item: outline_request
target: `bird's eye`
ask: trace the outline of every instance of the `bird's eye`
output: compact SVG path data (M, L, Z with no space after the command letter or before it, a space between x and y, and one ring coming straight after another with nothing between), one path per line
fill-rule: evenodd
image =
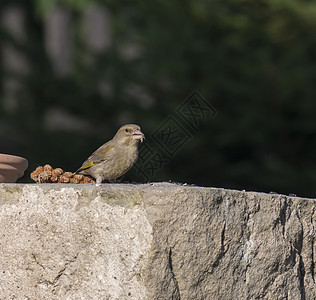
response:
M125 129L126 132L130 132L130 129Z

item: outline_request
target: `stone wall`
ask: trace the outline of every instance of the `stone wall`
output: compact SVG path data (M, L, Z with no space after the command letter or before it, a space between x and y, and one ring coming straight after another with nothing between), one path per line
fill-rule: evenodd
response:
M316 299L315 272L315 216L316 200L270 194L187 186L164 183L142 185L106 184L100 188L93 185L15 184L0 184L0 299L182 299Z

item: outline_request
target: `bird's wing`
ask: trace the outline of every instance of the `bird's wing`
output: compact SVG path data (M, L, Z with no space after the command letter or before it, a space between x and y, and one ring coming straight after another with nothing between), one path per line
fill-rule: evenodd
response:
M105 161L110 157L112 156L114 149L114 145L108 142L100 147L93 153L89 156L89 157L75 173L88 169L93 166L100 163Z

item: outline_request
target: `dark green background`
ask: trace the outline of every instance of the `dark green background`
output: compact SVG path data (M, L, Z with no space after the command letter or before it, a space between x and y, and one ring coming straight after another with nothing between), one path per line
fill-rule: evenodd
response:
M83 62L89 53L85 47L80 34L82 13L90 1L60 1L72 12L75 28L73 36L75 43L72 73L62 79L55 74L45 51L43 40L43 17L55 1L1 1L0 8L15 2L23 7L27 14L26 30L29 37L25 43L18 43L2 29L0 38L25 53L32 67L29 75L9 74L1 68L1 83L6 77L15 76L22 84L18 94L19 106L14 112L7 112L2 105L3 86L0 92L1 141L0 152L19 155L28 159L30 165L26 175L21 181L30 181L29 174L38 165L49 163L54 167L61 167L66 170L76 170L89 154L111 137L122 123L134 122L141 126L146 136L150 136L168 116L173 115L176 109L193 90L197 90L217 109L217 115L200 123L199 129L185 145L150 180L168 180L207 186L296 194L300 196L316 197L316 144L315 123L316 101L316 3L312 1L286 0L254 1L229 0L145 1L98 1L106 6L112 17L112 43L108 50L92 57L93 63L88 66ZM44 126L43 116L50 107L58 107L89 122L93 130L72 131L66 130L50 131ZM126 85L132 83L143 87L154 101L144 105L137 98L124 92ZM142 50L141 56L131 60L124 59L119 50L127 42L139 44ZM113 88L112 96L104 97L98 92L97 83L101 79L109 80ZM125 179L139 180L133 170Z

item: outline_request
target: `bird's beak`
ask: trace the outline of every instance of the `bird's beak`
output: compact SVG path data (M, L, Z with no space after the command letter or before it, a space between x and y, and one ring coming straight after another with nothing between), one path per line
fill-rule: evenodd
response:
M141 140L142 143L145 138L144 134L140 131L142 130L137 129L133 132L132 137L132 138L137 140Z

